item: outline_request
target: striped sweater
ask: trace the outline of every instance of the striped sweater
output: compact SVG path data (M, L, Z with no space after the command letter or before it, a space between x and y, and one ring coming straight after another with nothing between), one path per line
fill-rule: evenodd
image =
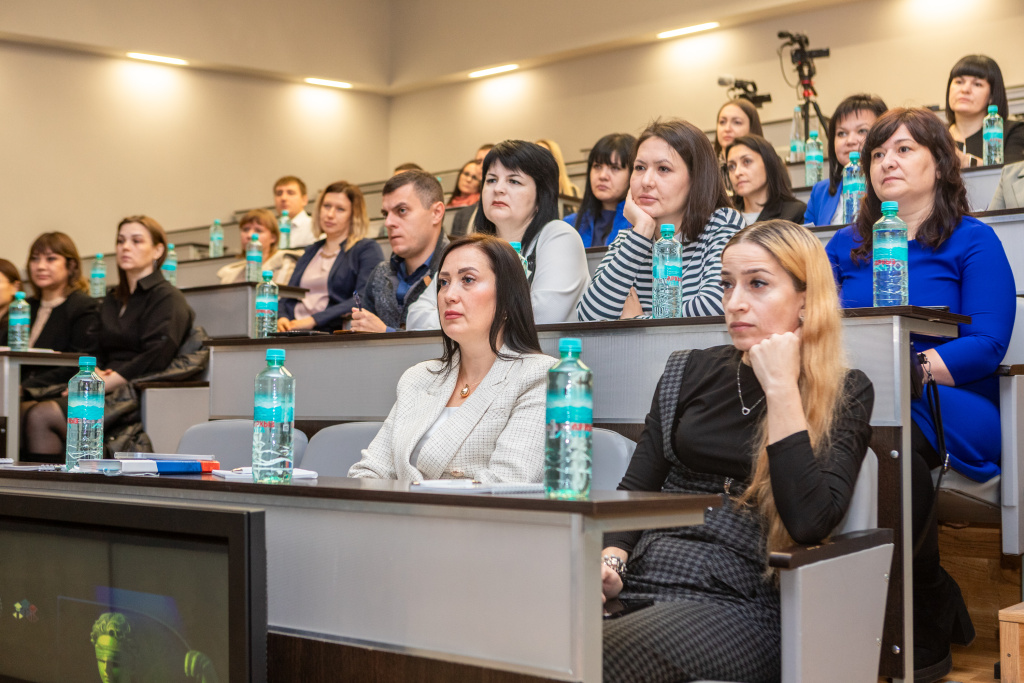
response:
M620 232L599 265L589 286L577 306L577 314L580 321L612 320L620 317L630 287L635 287L645 316L652 312L652 260L653 242L631 230L625 230ZM683 267L681 316L722 315L721 254L728 240L745 225L742 216L733 208L720 208L713 213L697 241L683 243Z

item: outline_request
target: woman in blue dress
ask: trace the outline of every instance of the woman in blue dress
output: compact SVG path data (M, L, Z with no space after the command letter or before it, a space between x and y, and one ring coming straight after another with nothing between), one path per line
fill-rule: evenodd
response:
M812 189L805 213L804 220L806 224L821 226L844 224L840 206L841 202L843 170L849 162L849 153L856 151L862 154L862 165L866 165L862 148L867 133L873 124L887 109L886 104L876 96L865 94L855 94L844 99L838 106L829 122L828 138L829 154L829 177L815 184Z
M588 159L585 189L578 212L565 217L565 221L577 229L586 248L607 246L614 242L620 230L629 230L632 226L624 216L625 197L629 189L633 150L637 139L629 134L614 133L602 137L591 149Z
M951 312L971 316L971 323L959 325L959 337L942 343L932 339L915 341L915 348L927 356L931 372L939 384L946 444L951 466L962 475L982 483L1000 472L1000 434L997 368L1005 355L1014 322L1016 303L1014 278L1000 240L988 225L968 215L968 202L954 142L946 127L929 110L900 108L887 112L874 123L865 140L867 193L857 223L838 231L827 246L844 308L872 306L872 226L880 217L880 202L895 200L908 227L909 303L922 306L947 305ZM914 532L921 546L914 560L914 637L915 681L939 680L950 669L949 644L972 640L974 633L957 585L939 565L937 530L929 515L934 494L929 470L942 464L943 458L937 451L936 429L925 400L912 402L912 489Z

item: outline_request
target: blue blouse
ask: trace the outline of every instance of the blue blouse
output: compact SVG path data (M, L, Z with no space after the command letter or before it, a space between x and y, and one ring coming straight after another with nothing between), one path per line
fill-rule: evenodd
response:
M587 214L579 227L576 226L576 213L570 214L563 219L565 222L577 229L586 248L594 246L606 246L612 244L617 236L620 230L628 230L633 227L624 216L624 207L625 201L623 200L617 205L611 228L603 244L597 245L592 245L593 237L594 216Z
M918 351L936 348L955 382L955 386L939 386L947 449L953 469L976 481L986 481L999 473L1001 453L997 367L1004 358L1012 331L1016 309L1016 289L1012 272L1000 240L988 225L970 216L964 216L949 238L934 250L912 240L908 246L910 304L922 306L945 305L951 312L971 316L972 323L959 325L959 337L936 345L934 339L914 341ZM852 225L837 231L826 247L840 292L842 307L872 307L872 269L869 262L853 262L849 252L860 243ZM928 407L923 399L912 402L912 418L936 449L935 427Z
M842 191L842 183L840 182L835 195L829 195L829 180L826 179L818 182L813 186L804 217L805 224L810 224L816 226L825 226L832 225L835 214L840 202Z

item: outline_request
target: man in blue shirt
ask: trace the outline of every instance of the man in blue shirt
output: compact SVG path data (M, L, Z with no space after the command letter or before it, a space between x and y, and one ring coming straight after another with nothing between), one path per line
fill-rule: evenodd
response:
M372 273L361 295L363 308L352 308L352 330L364 332L393 332L404 327L408 306L420 296L436 275L437 267L436 259L448 242L442 226L445 211L443 190L437 179L424 171L410 170L391 177L382 189L382 215L392 251L391 260L380 263Z

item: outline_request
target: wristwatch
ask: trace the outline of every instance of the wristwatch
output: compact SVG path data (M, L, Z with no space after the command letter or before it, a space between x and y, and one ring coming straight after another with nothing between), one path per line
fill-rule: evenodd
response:
M620 578L624 576L626 572L626 562L619 557L614 555L603 555L602 560L603 564L608 566L619 575Z

